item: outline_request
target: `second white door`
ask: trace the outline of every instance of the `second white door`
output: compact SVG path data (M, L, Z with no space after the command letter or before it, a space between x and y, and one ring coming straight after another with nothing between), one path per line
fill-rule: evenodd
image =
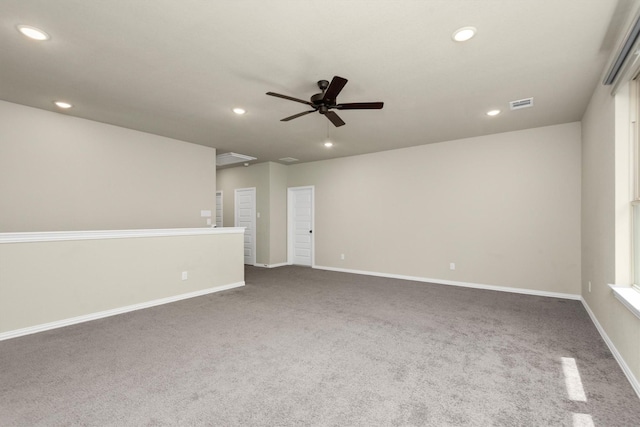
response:
M235 227L245 227L244 240L244 264L254 265L256 262L256 188L235 189Z
M289 263L298 265L309 266L313 266L313 228L314 198L313 187L295 187L288 189L289 221L288 219L289 236L288 255Z

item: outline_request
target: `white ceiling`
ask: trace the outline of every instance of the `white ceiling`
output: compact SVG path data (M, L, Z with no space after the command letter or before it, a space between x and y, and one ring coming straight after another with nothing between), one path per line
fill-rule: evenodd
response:
M57 112L52 100L63 99L75 105L67 114L214 147L221 153L231 151L258 157L258 163L290 156L305 162L580 120L613 50L622 26L639 0L295 0L1 0L0 5L0 99ZM286 123L278 120L308 109L304 105L264 95L268 90L304 99L318 92L316 81L336 75L350 79L339 97L339 102L385 101L384 110L337 111L347 125L337 128L316 112ZM18 34L17 24L35 25L53 36L48 42L35 42ZM465 44L451 41L452 31L463 26L477 26L477 36ZM508 101L534 96L534 108L509 112ZM238 106L247 109L245 116L236 116L230 109ZM497 108L504 112L491 119L484 112ZM330 149L322 147L327 135L336 145Z

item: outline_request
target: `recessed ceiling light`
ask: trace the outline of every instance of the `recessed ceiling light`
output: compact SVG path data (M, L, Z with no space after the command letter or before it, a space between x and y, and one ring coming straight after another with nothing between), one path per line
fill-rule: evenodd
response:
M68 109L72 107L72 104L62 101L55 101L54 104L60 108L64 109Z
M333 143L329 141L328 141L324 143L324 146L328 148L332 147L333 145Z
M453 40L459 42L467 41L468 40L475 36L477 29L474 27L462 27L454 32L452 35Z
M233 108L233 112L238 115L242 115L246 113L246 110L241 108Z
M42 41L50 39L50 36L44 31L37 28L25 25L18 25L16 29L25 36L30 38L34 40Z
M501 110L497 110L497 109L495 110L491 110L486 113L486 115L491 116L495 116L501 113Z

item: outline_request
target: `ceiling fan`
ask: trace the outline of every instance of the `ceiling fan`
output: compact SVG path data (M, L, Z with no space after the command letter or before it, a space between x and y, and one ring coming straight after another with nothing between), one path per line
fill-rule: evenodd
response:
M272 92L268 92L265 94L272 96L281 98L309 105L313 109L281 119L281 121L288 121L317 111L321 114L326 116L336 127L342 126L346 123L331 109L346 110L371 109L382 109L384 102L378 102L351 103L337 104L337 97L346 84L348 80L335 75L330 83L326 80L321 80L317 82L318 86L322 92L311 96L310 101L306 101L296 98Z

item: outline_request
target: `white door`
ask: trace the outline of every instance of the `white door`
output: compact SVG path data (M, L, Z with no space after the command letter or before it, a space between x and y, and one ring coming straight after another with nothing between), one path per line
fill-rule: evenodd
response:
M216 219L215 221L216 227L223 227L223 198L222 191L217 191L216 194Z
M313 250L314 246L313 231L314 197L314 187L294 187L288 189L288 260L290 264L309 266L313 266Z
M244 240L244 263L252 265L256 264L256 207L256 188L235 189L235 227L245 227Z

